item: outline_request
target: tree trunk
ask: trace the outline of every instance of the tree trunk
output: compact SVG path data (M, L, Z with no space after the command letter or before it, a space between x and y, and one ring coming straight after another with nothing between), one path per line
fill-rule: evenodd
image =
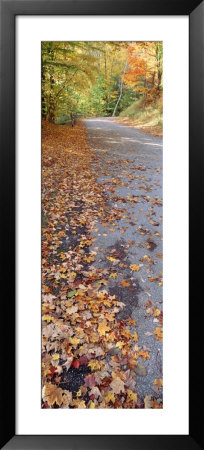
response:
M50 87L50 91L48 107L47 114L47 120L51 122L54 122L55 116L55 109L54 94L53 89L54 91L54 82L55 84L54 77L54 70L52 66L50 68L50 81L49 79ZM49 53L51 61L55 60L54 59L54 53L52 47L52 43L50 43L50 46Z
M123 81L121 76L121 81L119 83L119 92L120 90L119 96L114 109L112 116L113 117L115 116L118 106L122 97L123 89ZM124 76L127 66L127 61L126 61L123 73Z
M115 116L118 106L122 96L123 88L123 83L122 80L119 84L119 87L120 91L119 96L114 109L112 116L113 117Z
M42 119L46 119L46 98L44 92L43 87L45 80L45 74L43 70L43 69L42 67L41 80L41 105Z

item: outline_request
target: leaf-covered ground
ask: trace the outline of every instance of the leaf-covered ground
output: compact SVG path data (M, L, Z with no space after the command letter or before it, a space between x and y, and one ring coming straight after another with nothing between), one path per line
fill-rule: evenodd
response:
M150 336L159 345L162 340L162 310L159 302L151 297L151 285L157 285L157 289L162 289L162 274L154 272L158 260L162 259L162 254L157 254L156 260L150 255L157 239L162 239L157 229L154 207L161 208L161 198L151 198L145 178L146 166L132 166L132 171L127 170L132 160L105 159L90 147L83 123L78 123L73 129L69 126L57 126L44 122L42 133L42 408L162 408L162 366L158 357L158 375L142 396L138 390L138 380L146 378L151 357L151 349L142 342L142 338L138 333L137 317L131 315L131 302L136 302L140 286L136 276L146 273L147 283L143 289L148 295L143 307L143 320L150 319L153 327L150 331L145 331L146 337ZM136 181L146 193L140 195L129 194L118 197L116 188L124 184L123 177L114 175L114 163L119 168L120 176L125 169L129 182ZM150 226L155 229L154 235L147 229L138 224L135 215L135 207L139 211L143 202L148 203ZM123 238L133 226L137 234L145 238L144 244L136 239L127 241ZM132 260L128 258L128 250L135 247L143 250L143 255ZM116 228L121 238L114 245L110 244ZM127 211L127 206L134 209L134 218ZM101 175L105 170L105 181L101 182ZM108 241L109 245L104 245L101 236ZM109 182L106 176L112 174Z

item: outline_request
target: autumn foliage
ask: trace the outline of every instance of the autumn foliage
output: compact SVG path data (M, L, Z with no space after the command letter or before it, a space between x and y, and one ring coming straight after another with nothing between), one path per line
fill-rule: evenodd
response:
M96 158L87 142L86 134L83 124L79 122L74 128L54 125L43 121L42 132L42 408L160 408L163 404L150 395L143 399L138 396L136 374L142 372L141 362L151 359L150 352L138 346L137 322L130 318L124 321L116 317L124 305L116 295L110 295L107 286L111 278L117 278L116 264L119 260L117 253L112 252L108 257L112 266L108 268L100 268L93 266L98 249L94 246L95 238L93 232L98 221L112 226L117 217L106 207L104 186L97 183L94 172L90 167ZM159 323L154 333L155 339L162 340L162 312L153 308L148 311ZM157 394L162 385L162 380L156 379L154 387ZM132 272L140 272L140 264L133 264L129 267ZM130 281L123 279L122 285L128 288ZM151 308L151 302L146 308Z

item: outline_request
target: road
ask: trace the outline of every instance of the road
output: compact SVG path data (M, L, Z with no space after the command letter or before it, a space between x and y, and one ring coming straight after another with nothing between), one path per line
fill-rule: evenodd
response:
M110 276L110 284L106 287L112 295L116 294L119 300L125 304L123 310L118 314L118 318L125 321L129 317L136 319L136 330L139 338L135 350L141 349L148 352L151 358L141 362L140 369L137 374L137 391L141 397L148 395L157 395L157 398L162 398L162 391L157 392L157 386L153 385L154 380L162 377L162 343L153 332L161 327L162 323L162 199L162 138L155 137L140 130L120 124L109 118L99 118L84 120L89 143L94 152L95 158L92 163L92 167L98 182L103 185L111 220L110 225L101 221L96 226L94 247L100 250L96 256L95 266L112 268L115 278ZM116 261L107 260L107 255L116 255ZM131 270L130 265L136 265L137 270ZM123 286L124 280L128 284Z

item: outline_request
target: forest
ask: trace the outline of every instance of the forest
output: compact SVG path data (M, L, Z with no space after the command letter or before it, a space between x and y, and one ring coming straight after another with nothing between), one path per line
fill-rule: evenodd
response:
M159 121L162 117L162 95L163 47L162 42L62 42L52 42L42 42L42 118L50 122L61 124L70 120L70 114L76 114L80 117L95 117L100 116L107 117L120 115L135 118L138 109L135 105L146 111L152 106L153 111L158 109Z
M162 171L162 102L163 80L162 42L42 42L42 48L42 210L42 366L42 409L76 409L80 408L97 409L163 409L163 284Z

